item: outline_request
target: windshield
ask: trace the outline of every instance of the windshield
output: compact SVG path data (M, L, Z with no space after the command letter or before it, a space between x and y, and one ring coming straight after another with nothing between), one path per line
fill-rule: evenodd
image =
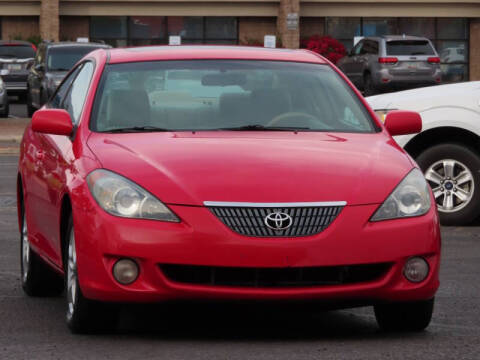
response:
M16 58L20 59L33 58L35 57L35 53L34 49L30 46L26 45L1 45L0 48L0 58Z
M400 41L391 41L387 42L387 55L405 56L426 55L435 55L434 49L428 41L424 40L404 40Z
M133 131L144 131L249 130L255 131L271 129L354 132L373 132L374 127L366 109L349 87L334 70L325 65L302 63L267 61L217 60L197 60L193 61L162 61L106 65L95 101L91 124L92 130L102 132L126 129Z
M96 47L90 46L75 46L69 47L65 46L56 47L50 48L48 52L47 65L48 70L53 71L68 71L81 59L87 54L97 49Z

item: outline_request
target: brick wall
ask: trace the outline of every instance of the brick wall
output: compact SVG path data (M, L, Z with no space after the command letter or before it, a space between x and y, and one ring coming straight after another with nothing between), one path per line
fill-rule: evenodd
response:
M242 45L257 45L255 44L263 45L265 35L274 35L277 33L276 22L276 17L240 17L239 20L239 43Z
M60 16L60 41L75 41L79 37L89 37L89 17L85 16Z
M480 18L470 19L470 52L469 50L470 56L470 80L480 80Z
M291 30L287 29L287 25L286 21L288 13L300 13L300 0L280 0L279 9L277 19L277 32L282 42L283 47L287 48L291 48L295 49L299 47L300 34L299 27L295 30Z
M42 0L40 8L40 35L44 40L48 40L59 41L59 0Z
M1 22L1 32L3 40L12 40L17 38L24 40L34 36L38 36L39 32L39 21L38 17L32 16L3 16Z

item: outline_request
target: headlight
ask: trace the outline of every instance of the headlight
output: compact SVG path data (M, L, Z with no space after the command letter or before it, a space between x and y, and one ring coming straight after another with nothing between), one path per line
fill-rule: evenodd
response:
M0 76L0 92L3 92L5 89L5 84L2 78Z
M376 221L399 218L419 216L428 212L431 206L429 187L422 173L419 169L415 168L402 180L392 193L378 209L371 219L371 221Z
M98 169L90 173L87 177L87 181L90 191L97 202L104 210L113 215L123 217L134 218L149 219L173 222L180 222L179 218L160 201L147 191L126 178L104 169Z

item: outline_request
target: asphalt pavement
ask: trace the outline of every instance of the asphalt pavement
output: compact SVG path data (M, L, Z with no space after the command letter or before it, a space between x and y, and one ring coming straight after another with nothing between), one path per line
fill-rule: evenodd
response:
M442 228L443 248L440 289L437 295L434 316L430 327L422 333L404 334L386 334L379 331L371 308L323 312L315 309L266 307L253 304L232 304L228 305L195 303L179 305L166 304L122 306L118 328L109 333L79 336L70 334L64 322L65 297L41 298L28 298L20 287L19 250L19 234L17 226L15 184L18 157L14 154L0 152L0 359L209 359L386 359L469 359L480 360L480 226ZM24 117L22 105L14 105L12 116Z

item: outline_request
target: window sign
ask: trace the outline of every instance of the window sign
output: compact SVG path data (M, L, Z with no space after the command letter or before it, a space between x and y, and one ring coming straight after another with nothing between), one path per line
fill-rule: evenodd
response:
M264 47L269 48L275 48L276 46L276 36L274 35L265 35L264 40Z
M169 36L169 45L181 45L181 36L176 36L174 35L172 36L173 35Z

